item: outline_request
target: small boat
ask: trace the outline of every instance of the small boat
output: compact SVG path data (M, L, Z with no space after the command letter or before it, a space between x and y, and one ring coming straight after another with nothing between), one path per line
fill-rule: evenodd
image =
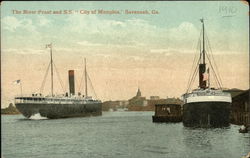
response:
M247 133L248 131L248 130L244 125L242 126L241 126L240 130L239 128L239 133Z
M172 122L177 123L175 122L180 122L182 121L182 117L181 106L180 104L156 104L155 107L155 113L152 117L153 122Z
M250 151L247 155L242 157L243 158L250 158Z

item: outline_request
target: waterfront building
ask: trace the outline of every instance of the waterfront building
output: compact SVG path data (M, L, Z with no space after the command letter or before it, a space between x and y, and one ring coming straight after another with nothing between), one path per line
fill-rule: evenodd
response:
M237 95L232 98L232 105L231 109L230 122L233 124L241 125L245 125L249 127L250 125L250 106L249 102L250 102L249 96L250 94L249 89Z
M150 96L150 100L159 100L161 98L158 96Z
M142 97L141 94L141 92L139 88L138 89L136 96L135 96L128 100L129 102L129 106L147 106L147 102L146 97Z
M223 92L229 92L230 93L232 98L242 93L243 92L245 91L240 89L234 88L230 89L223 89Z

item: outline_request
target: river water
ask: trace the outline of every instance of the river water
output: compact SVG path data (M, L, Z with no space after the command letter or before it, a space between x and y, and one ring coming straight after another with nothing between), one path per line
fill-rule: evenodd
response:
M250 152L250 133L243 134L238 132L239 126L233 125L227 128L203 129L201 128L195 129L183 127L182 123L152 123L152 118L153 112L104 112L102 116L96 117L57 119L53 120L34 118L32 120L26 119L21 115L1 115L2 137L1 145L3 158L240 158Z

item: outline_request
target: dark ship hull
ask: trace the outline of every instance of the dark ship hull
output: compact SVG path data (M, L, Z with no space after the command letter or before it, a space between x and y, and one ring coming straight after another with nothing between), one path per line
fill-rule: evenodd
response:
M227 102L190 102L192 103L187 103L183 105L183 125L187 127L226 127L230 125L230 122L229 117L230 113L231 103Z
M182 117L180 116L152 116L152 117L153 122L175 122L173 123L181 122L182 121Z
M17 103L15 104L17 108L26 118L30 118L32 115L39 114L43 117L46 117L50 119L66 118L73 117L74 117L97 116L102 115L102 103L100 102L95 102L91 103L85 103L87 104L76 103L68 104L70 103L65 104L53 103Z

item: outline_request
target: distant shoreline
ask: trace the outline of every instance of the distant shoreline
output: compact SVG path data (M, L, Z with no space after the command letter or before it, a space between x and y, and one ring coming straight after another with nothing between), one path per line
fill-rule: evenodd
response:
M1 107L1 115L16 115L21 114L11 102L8 107L3 109Z

